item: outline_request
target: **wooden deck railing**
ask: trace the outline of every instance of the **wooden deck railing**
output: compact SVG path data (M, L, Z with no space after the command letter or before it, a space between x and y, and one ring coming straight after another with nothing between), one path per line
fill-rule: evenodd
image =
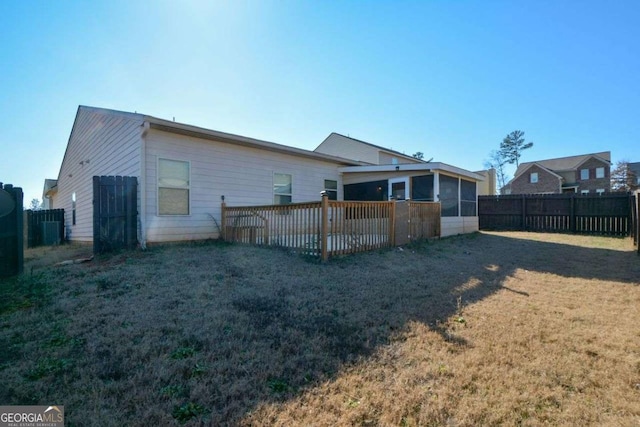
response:
M222 237L225 241L290 248L297 251L321 257L325 261L329 256L361 252L395 245L395 202L377 202L331 201L325 195L320 202L299 203L284 205L230 207L222 203ZM439 236L440 230L440 203L429 203L411 202L410 221L410 235L415 239Z

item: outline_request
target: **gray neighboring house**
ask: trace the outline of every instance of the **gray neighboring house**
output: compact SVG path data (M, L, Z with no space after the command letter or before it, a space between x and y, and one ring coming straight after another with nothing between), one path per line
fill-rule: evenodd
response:
M501 189L501 194L559 194L563 193L596 194L611 192L610 176L611 162L611 155L610 151L588 154L521 163L517 169L513 179Z

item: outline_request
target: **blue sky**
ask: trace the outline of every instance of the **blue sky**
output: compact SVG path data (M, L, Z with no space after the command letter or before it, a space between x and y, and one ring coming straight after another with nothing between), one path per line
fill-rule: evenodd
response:
M6 1L0 3L0 181L24 187L26 205L33 198L40 198L44 179L57 177L78 104L140 113L312 150L333 131L411 154L419 150L429 158L471 170L481 169L489 154L511 130L521 129L535 146L523 154L523 161L611 150L613 160L640 161L640 1L364 1L103 1Z

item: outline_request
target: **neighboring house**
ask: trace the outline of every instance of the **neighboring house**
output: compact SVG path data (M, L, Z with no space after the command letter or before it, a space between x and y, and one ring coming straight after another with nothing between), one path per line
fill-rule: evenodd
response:
M222 196L229 206L284 204L319 200L321 191L327 191L333 200L388 200L391 194L397 199L438 200L442 202L442 236L477 231L477 183L483 180L481 175L441 163L425 163L389 150L381 150L397 155L399 163L379 164L381 157L372 162L315 151L311 151L174 122L140 114L79 106L57 180L51 180L44 193L53 207L65 209L65 228L70 240L91 242L93 238L93 176L108 175L134 176L138 182L138 239L141 244L159 242L219 238L216 223L220 222Z
M57 185L57 180L53 179L45 179L43 191L42 202L42 209L54 209L54 207L51 198L51 194L55 193Z
M565 193L596 194L610 192L610 181L611 153L607 152L588 154L529 162L520 164L516 171L513 179L501 190L501 194L556 194Z
M495 169L492 168L487 170L477 171L475 173L483 177L484 177L484 181L478 183L478 195L496 195L496 182L497 178Z

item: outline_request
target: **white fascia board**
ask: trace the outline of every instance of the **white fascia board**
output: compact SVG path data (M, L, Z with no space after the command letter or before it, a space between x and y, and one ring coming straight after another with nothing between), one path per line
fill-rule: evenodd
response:
M443 172L468 178L477 181L485 181L484 177L480 175L470 171L443 163L439 162L430 162L432 163L410 164L384 165L348 166L338 168L341 173L393 172L403 171L408 172L414 171L437 172Z

